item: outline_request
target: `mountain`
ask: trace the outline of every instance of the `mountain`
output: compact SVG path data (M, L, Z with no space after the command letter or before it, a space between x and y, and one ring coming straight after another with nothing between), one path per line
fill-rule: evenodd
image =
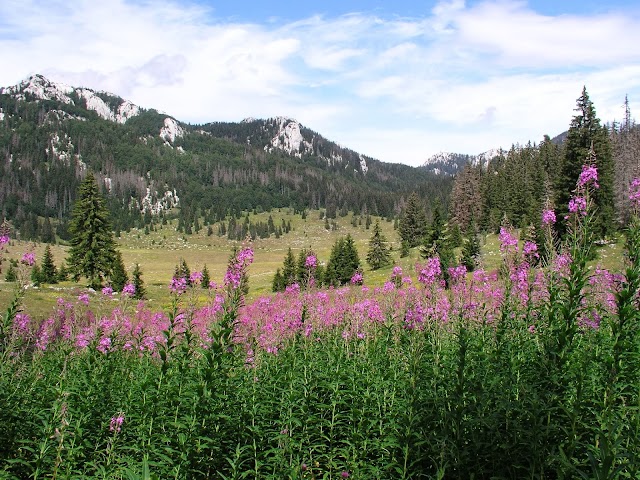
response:
M492 149L485 152L475 155L460 154L456 153L440 152L428 158L420 168L437 175L452 176L461 171L464 166L469 163L473 165L480 165L486 168L490 161L496 158L503 157L506 152L501 149Z
M183 222L192 223L200 216L210 223L248 209L268 210L279 207L292 207L296 209L324 208L331 217L337 210L375 213L386 216L398 215L411 191L417 191L427 203L436 199L446 204L452 181L424 169L382 162L336 144L291 118L247 119L237 122L214 122L193 126L152 108L144 108L111 93L53 82L40 75L34 75L17 85L0 88L0 212L28 237L41 229L44 219L50 219L59 226L61 235L69 218L78 184L90 168L103 187L116 229L125 229L147 222L155 216L178 215Z

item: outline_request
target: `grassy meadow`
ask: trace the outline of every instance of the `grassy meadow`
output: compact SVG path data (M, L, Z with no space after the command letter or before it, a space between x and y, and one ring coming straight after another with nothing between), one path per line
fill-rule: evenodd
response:
M378 220L392 251L393 264L375 271L371 270L365 260L372 229L366 229L363 216L362 225L352 227L353 214L335 218L338 228L327 230L320 211L309 211L305 219L288 208L281 208L268 213L249 214L252 222L266 222L270 214L277 226L283 221L291 223L291 231L278 238L255 239L252 243L255 259L249 272L250 280L249 300L271 293L273 276L282 263L290 246L296 258L300 250L311 249L317 254L319 261L327 264L333 244L340 237L349 234L355 239L367 286L381 286L389 279L394 265L401 266L405 275L415 276L415 263L423 261L417 249L412 249L408 257L400 258L400 240L392 222L372 215L372 226ZM140 264L149 302L159 307L166 306L170 300L168 286L179 261L184 258L192 272L199 271L206 265L213 281L220 282L224 274L232 249L241 246L242 242L216 236L217 224L213 225L214 234L208 236L206 227L189 236L176 232L177 219L165 225L156 225L155 230L148 233L136 228L116 239L129 276L136 263ZM28 289L25 296L25 308L34 315L43 316L48 314L58 298L76 297L86 287L81 283L77 284L69 281L54 285L43 285L37 289ZM12 241L3 263L3 272L0 276L0 305L8 305L14 291L14 285L6 282L4 276L10 258L19 259L26 250L35 251L37 262L41 261L45 245L31 242ZM598 248L597 259L590 263L612 271L620 271L623 266L623 238ZM482 237L481 267L490 271L499 269L502 261L497 234L489 234ZM51 250L57 267L66 258L68 247L61 245L52 245Z
M183 235L176 231L177 220L165 225L157 225L155 230L145 234L143 230L133 229L116 239L129 275L136 263L140 263L149 301L160 306L169 303L169 292L168 287L177 264L183 257L192 271L200 271L206 264L212 280L219 283L222 279L234 245L240 247L242 242L229 240L224 236L216 236L217 224L213 226L214 234L208 237L206 227L191 235ZM311 249L315 251L320 262L327 262L334 242L340 237L350 233L356 242L367 285L381 285L390 277L392 266L372 272L366 263L366 255L372 231L363 225L356 227L351 226L352 215L336 218L337 230L326 230L319 211L310 211L305 219L285 208L267 213L249 214L252 222L267 222L268 216L272 216L276 225L280 225L282 220L291 223L291 231L277 239L273 235L266 239L257 239L252 242L255 258L250 270L250 289L249 298L254 298L271 292L272 280L277 268L281 268L289 246L296 256L300 250ZM64 282L56 285L44 285L38 289L28 289L25 298L25 307L36 314L47 315L59 296L76 295L83 287L83 283ZM416 250L408 257L400 259L398 234L393 228L393 223L377 217L372 217L373 222L379 219L382 230L393 250L394 261L408 273L413 271L414 263L420 259ZM3 264L5 272L10 258L20 258L25 251L34 249L37 261L41 261L45 245L28 242L12 241ZM4 272L0 277L0 305L7 305L13 294L13 284L4 282ZM66 256L68 247L56 245L51 247L55 263L59 265Z

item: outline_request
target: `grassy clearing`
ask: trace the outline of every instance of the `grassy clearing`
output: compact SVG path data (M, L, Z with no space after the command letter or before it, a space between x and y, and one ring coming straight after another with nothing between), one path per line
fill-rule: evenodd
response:
M372 229L366 229L364 223L356 228L352 226L352 214L335 219L338 229L327 231L318 211L309 211L305 220L288 209L283 208L269 213L249 214L252 222L267 222L270 214L277 226L283 221L291 223L292 231L277 239L273 236L267 239L256 239L253 243L255 259L250 269L250 287L249 300L271 293L272 280L277 268L281 268L288 248L292 248L294 255L304 249L313 249L321 262L328 262L331 248L338 238L350 234L354 238L365 273L365 283L371 287L381 286L390 278L393 265L402 266L405 275L415 276L414 265L422 260L417 249L413 249L408 257L400 258L400 241L392 223L382 218L372 217L373 224L379 219L383 233L392 247L393 264L373 272L365 262ZM180 259L184 258L192 271L199 271L206 265L213 281L218 282L222 280L232 248L242 244L216 235L206 236L207 228L203 227L198 234L184 235L176 232L177 220L165 225L158 225L155 230L145 234L143 230L134 229L117 239L127 271L131 273L135 264L140 263L149 301L158 308L167 307L171 299L167 286ZM38 289L28 289L25 298L25 305L30 314L41 317L48 315L57 299L76 297L85 286L71 282L64 282L57 285L45 285ZM623 264L623 239L615 243L598 248L598 260L591 263L613 271L621 271ZM481 266L490 272L499 269L501 261L498 235L490 234L483 237ZM29 242L12 241L3 263L3 272L8 267L7 259L20 257L27 250L33 249L40 262L46 245ZM0 305L7 305L13 296L14 285L4 282L4 272L0 277ZM68 247L56 245L51 247L56 265L60 264L67 255ZM212 229L217 233L217 223Z
M157 306L167 306L170 300L168 285L180 259L184 259L192 271L199 271L206 265L213 281L218 282L222 280L232 248L243 243L214 235L208 236L206 227L191 235L184 235L176 232L177 220L165 225L158 225L155 230L145 234L143 230L134 229L117 239L127 269L130 274L135 264L140 264L149 300ZM375 271L370 271L365 261L372 230L363 226L352 227L352 214L335 219L338 226L337 230L326 230L319 211L309 211L305 220L288 209L280 209L267 213L249 214L252 222L266 222L270 214L277 226L283 221L291 223L292 230L279 238L257 239L252 243L255 259L250 271L250 299L270 293L273 276L282 263L290 246L295 256L303 249L315 250L320 262L328 262L331 248L338 238L350 234L354 238L365 273L366 284L381 285L390 277L392 266ZM45 285L38 289L28 289L25 299L26 308L34 315L47 315L59 297L76 296L84 285L71 282L66 282L56 285ZM398 234L393 230L393 223L377 217L372 217L373 222L379 220L383 232L393 249L394 263L402 266L405 272L411 272L419 256L416 250L408 257L400 259ZM15 241L9 247L6 259L19 258L27 250L33 249L40 262L46 245ZM4 282L4 273L0 279L0 305L6 305L12 297L14 285ZM51 247L55 262L58 266L67 255L68 247L57 245ZM212 229L217 233L217 224ZM4 269L9 264L5 259Z

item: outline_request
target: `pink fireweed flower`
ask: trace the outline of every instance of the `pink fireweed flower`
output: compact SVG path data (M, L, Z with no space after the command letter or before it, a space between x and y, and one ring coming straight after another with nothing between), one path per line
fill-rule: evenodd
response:
M536 243L530 241L526 241L523 247L523 252L525 256L536 257L534 258L539 258L539 256L537 252L538 248L536 244Z
M29 326L31 319L28 314L22 313L16 313L14 320L14 327L17 332L22 335L27 334L29 330Z
M640 206L640 178L634 178L630 186L629 195L629 199L634 207L639 208Z
M516 251L517 249L518 241L516 237L515 238L507 228L501 227L500 229L499 240L501 244L500 250L503 252L507 252L511 250L513 246Z
M109 337L104 337L100 339L100 340L97 347L96 346L97 350L104 354L105 354L111 350L112 342L111 338Z
M112 296L113 294L113 288L109 286L105 286L101 291L104 296Z
M300 292L300 285L297 283L292 283L294 284L287 285L285 291L286 293L297 294Z
M78 296L78 301L88 306L89 304L89 297L88 293L83 293Z
M465 265L460 265L460 266L448 268L448 272L451 280L453 282L457 280L465 278L467 273L467 269Z
M10 240L8 236L7 235L3 235L1 236L0 237L0 248L9 243Z
M592 165L583 165L581 173L578 180L578 186L582 187L592 182L594 188L599 188L599 184L597 182L598 178L598 174L596 166Z
M235 289L239 288L241 282L242 276L242 271L238 269L234 265L234 267L228 269L225 274L224 279L224 284L231 287Z
M552 210L544 210L542 213L542 224L544 225L548 225L555 224L556 220L556 216L554 211Z
M576 197L569 200L568 208L570 213L577 213L582 215L586 215L586 208L587 206L585 197Z
M317 259L315 255L308 255L305 261L305 267L310 269L318 267L317 266Z
M392 272L392 276L395 277L402 277L403 272L402 267L398 266L394 266Z
M422 267L417 266L418 274L418 281L426 285L432 285L436 280L442 273L440 261L439 257L433 257L426 260L426 264Z
M356 272L352 277L350 282L351 282L352 285L361 285L363 281L363 277L362 273L358 272Z
M28 266L33 266L35 263L35 254L32 252L28 252L24 254L23 255L20 262Z
M122 291L122 294L126 296L132 296L134 295L136 290L134 285L130 283L126 284L128 285L125 285Z
M240 251L233 260L228 267L224 277L224 284L227 286L231 286L231 288L236 289L240 287L243 274L248 266L253 262L253 250L247 247Z
M185 278L181 277L178 278L174 277L171 281L169 287L170 291L178 295L182 294L186 291L187 287L187 283Z
M119 433L123 424L125 417L123 413L119 413L118 415L111 418L109 430L115 433Z
M254 253L252 249L248 247L243 249L237 254L237 261L243 266L247 266L253 263Z
M199 284L201 283L203 275L202 272L201 272L196 271L191 273L189 279L190 283L194 285Z

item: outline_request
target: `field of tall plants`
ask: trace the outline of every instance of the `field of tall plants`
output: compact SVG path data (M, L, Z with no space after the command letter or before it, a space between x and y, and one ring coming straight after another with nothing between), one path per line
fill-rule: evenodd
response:
M82 293L75 301L60 300L48 318L34 321L22 307L20 287L0 323L0 478L183 478L260 479L547 478L640 478L640 221L635 214L627 229L625 270L617 273L589 266L593 248L591 192L597 178L585 168L569 205L568 232L560 245L553 236L554 212L545 210L540 221L547 234L545 246L519 242L507 227L500 231L502 266L499 271L449 269L446 283L438 257L425 260L408 273L397 267L385 285L371 289L355 278L349 287L320 290L308 284L292 285L287 291L245 302L240 281L254 259L250 245L240 250L219 284L211 284L208 302L203 307L197 291L178 278L170 283L171 306L161 312L133 299L130 287L116 297L108 288L94 294ZM640 180L632 183L631 201L640 202ZM307 262L310 279L316 262L311 257ZM24 271L34 258L23 256Z

